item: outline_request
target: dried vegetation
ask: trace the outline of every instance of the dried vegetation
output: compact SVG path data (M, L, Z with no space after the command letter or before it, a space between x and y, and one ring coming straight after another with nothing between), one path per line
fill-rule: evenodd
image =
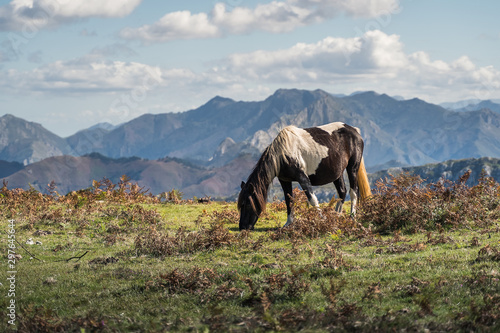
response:
M87 287L91 282L83 279L95 279L98 286L90 294L101 302L112 300L140 308L140 318L113 312L114 306L108 307L109 313L101 313L89 307L67 316L51 303L36 298L26 285L27 301L19 308L18 331L119 331L149 329L153 331L223 331L242 332L265 331L492 331L500 330L500 252L498 239L500 212L500 185L484 174L475 186L464 185L470 174L465 173L457 182L446 181L425 185L420 178L407 174L379 181L372 197L360 205L356 219L347 214L340 215L327 205L312 210L302 191L294 190L293 207L295 222L286 228L264 226L261 230L237 232L238 212L233 205L202 204L182 199L182 193L174 190L156 198L124 176L117 185L104 178L87 189L60 196L54 184L48 184L48 195L32 190L9 189L6 183L0 190L0 215L4 220L15 219L21 234L49 239L69 231L89 244L103 244L105 251L76 263L62 262L61 273L43 279L35 288L47 290L63 288L66 276ZM172 227L166 208L195 207L199 213L189 226ZM287 212L283 201L269 204L265 219L279 225ZM57 240L48 249L54 255L75 249L73 243L61 244ZM68 289L68 303L78 298L74 291ZM77 293L86 294L86 289L78 289ZM108 286L109 279L117 285Z

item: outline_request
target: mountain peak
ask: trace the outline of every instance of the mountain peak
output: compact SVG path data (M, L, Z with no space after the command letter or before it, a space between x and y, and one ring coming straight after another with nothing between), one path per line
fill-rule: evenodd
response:
M108 122L102 122L88 128L87 130L103 129L104 130L110 131L118 127L118 126L112 124Z
M381 95L374 91L355 91L349 95L350 97L353 96L363 95L366 96L379 96Z
M223 107L230 104L234 103L236 102L232 99L224 97L217 95L206 103L204 106L219 107Z
M331 95L321 89L317 89L313 91L308 90L292 89L286 89L282 88L277 90L276 90L274 94L269 97L268 98L268 99L277 98L283 98L306 97L311 97L318 98Z
M1 117L0 118L1 119L7 118L6 119L12 118L16 118L14 115L7 113L8 114L5 114Z
M20 121L29 122L22 118L15 116L9 113L8 113L0 117L0 120L13 121Z
M386 94L380 94L374 91L361 91L350 94L346 99L355 100L364 102L373 101L375 100L379 102L397 102L398 100Z
M275 108L279 110L283 109L287 105L293 109L298 110L302 109L307 106L316 101L328 97L333 97L324 91L319 89L312 91L307 90L291 89L278 89L275 93L267 98L264 102L269 103Z

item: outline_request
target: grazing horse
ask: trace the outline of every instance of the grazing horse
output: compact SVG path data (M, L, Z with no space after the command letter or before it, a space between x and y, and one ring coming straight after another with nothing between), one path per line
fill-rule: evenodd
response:
M340 200L337 204L336 211L341 213L346 196L346 188L343 178L343 173L346 169L350 186L351 212L354 216L359 193L362 199L368 197L371 193L362 156L364 145L359 129L340 122L335 122L321 126L303 129L293 126L289 126L283 129L265 150L245 183L241 182L241 191L238 198L238 207L240 214L239 229L253 229L261 213L265 210L269 186L274 178L278 178L284 192L287 209L287 220L285 227L294 221L291 210L292 181L298 182L305 193L310 204L315 207L319 207L317 198L314 193L312 186L324 185L331 182L335 184Z

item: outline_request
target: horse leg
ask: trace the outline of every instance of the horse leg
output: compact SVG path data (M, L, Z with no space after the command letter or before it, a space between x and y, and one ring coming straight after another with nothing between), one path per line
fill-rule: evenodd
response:
M358 170L360 165L360 161L356 161L353 157L346 168L349 181L350 189L349 193L351 198L351 215L354 217L356 213L356 209L358 198L358 181L357 183Z
M337 190L340 199L337 203L336 208L335 210L339 213L342 213L343 204L344 204L346 196L346 188L343 176L340 177L340 178L334 181L334 184Z
M293 223L293 219L291 203L292 196L293 194L292 183L291 181L287 181L279 180L280 183L282 187L284 193L286 206L287 208L287 221L285 225L283 226L285 227Z
M305 173L301 172L299 175L297 180L304 191L307 197L309 202L312 206L318 208L319 210L319 203L317 198L313 191L311 182L309 178Z

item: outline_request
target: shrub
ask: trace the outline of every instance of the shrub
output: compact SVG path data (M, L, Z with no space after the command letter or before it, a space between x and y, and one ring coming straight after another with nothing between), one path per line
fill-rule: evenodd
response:
M145 232L139 235L135 240L135 247L138 253L143 254L147 254L155 256L164 256L182 253L193 253L199 251L204 251L211 250L225 246L230 245L232 241L236 239L222 223L215 222L206 227L202 227L197 231L190 232L183 228L179 228L174 235L170 235L166 232L157 230L156 227L151 227Z
M277 230L271 235L271 239L275 240L284 239L312 239L321 237L330 234L334 235L345 234L351 234L359 232L359 225L351 218L345 214L340 214L336 212L334 208L330 207L316 208L308 206L307 199L303 191L294 188L292 204L292 209L294 216L294 222L285 228L281 228Z
M358 217L360 222L374 225L377 232L384 233L399 230L411 233L422 231L438 230L442 228L474 227L487 227L492 225L500 215L500 186L491 178L483 174L477 185L470 187L465 184L470 175L470 171L459 178L457 182L443 180L436 183L432 183L425 186L422 179L418 176L414 176L407 173L403 173L397 177L393 176L377 182L375 194L371 197L360 207Z
M0 190L0 216L7 218L15 218L20 222L26 222L29 229L34 228L37 223L58 223L75 222L79 224L88 224L91 215L106 209L106 204L125 204L154 203L160 200L150 195L147 190L134 183L126 176L122 176L118 184L113 184L110 180L105 178L100 181L93 181L92 187L82 190L71 192L65 195L60 195L56 190L55 182L51 182L47 187L48 194L44 194L31 187L27 190L19 189L8 189L6 180ZM148 220L154 214L137 205L122 211L135 222L135 219Z

